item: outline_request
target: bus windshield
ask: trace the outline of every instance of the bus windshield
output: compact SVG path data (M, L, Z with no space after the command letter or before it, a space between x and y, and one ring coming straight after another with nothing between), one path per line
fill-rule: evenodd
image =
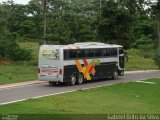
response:
M59 50L57 49L45 49L41 51L41 58L47 60L59 60Z

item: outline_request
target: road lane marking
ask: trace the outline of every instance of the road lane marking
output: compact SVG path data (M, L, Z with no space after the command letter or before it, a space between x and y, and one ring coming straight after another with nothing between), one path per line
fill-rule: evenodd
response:
M107 84L99 86L85 88L79 89L74 90L76 89L73 90L62 92L51 94L44 95L33 97L28 98L24 99L23 99L12 101L1 103L0 104L1 105L11 104L14 103L23 101L31 99L35 99L45 97L57 95L62 94L69 93L81 90L87 90L91 89L98 88L106 86L112 86L110 85L120 84L118 83L115 83L111 84ZM123 81L120 83L126 83L133 82L137 82L135 81L129 81L123 82ZM138 81L142 81L150 78L146 78L137 80ZM154 77L156 78L160 78L160 77Z
M138 83L139 83L152 84L156 84L156 82L152 82L140 81L134 81Z
M53 96L61 94L70 93L75 92L81 90L87 90L96 88L100 88L101 87L113 85L114 84L105 84L107 85L103 85L94 87L85 88L73 90L62 92L51 94L50 94L39 96L29 98L17 100L8 102L0 103L0 105L5 105L14 103L23 101L31 99L35 99L44 97Z
M41 83L36 83L24 85L14 86L4 88L0 88L0 91L4 90L13 89L25 87L27 87L39 85L47 82L39 82Z

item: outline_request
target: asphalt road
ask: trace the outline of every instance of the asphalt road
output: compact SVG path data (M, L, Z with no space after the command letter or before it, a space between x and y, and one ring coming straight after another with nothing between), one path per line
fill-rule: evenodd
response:
M63 86L65 85L58 86L60 85L54 86L49 86L47 81L43 83L30 85L14 87L12 88L0 89L0 105L5 104L12 103L17 101L21 101L26 99L42 97L42 96L46 96L51 95L58 94L69 91L71 92L72 91L94 87L100 86L113 84L126 82L133 81L141 80L149 78L154 78L159 77L160 79L160 71L148 71L144 72L137 72L124 74L126 75L118 78L120 79L116 80L99 80L85 83L81 85L69 86Z

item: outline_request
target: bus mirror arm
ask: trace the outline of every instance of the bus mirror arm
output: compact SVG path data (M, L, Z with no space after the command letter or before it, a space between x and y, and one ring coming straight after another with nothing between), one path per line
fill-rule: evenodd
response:
M129 58L127 52L124 53L125 58L125 62L128 62L129 60Z

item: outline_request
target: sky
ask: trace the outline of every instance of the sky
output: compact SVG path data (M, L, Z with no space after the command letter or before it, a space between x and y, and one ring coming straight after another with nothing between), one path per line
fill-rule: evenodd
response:
M31 0L12 0L15 2L13 3L22 4L26 4ZM2 1L6 2L8 0L0 0L0 3L2 3Z

